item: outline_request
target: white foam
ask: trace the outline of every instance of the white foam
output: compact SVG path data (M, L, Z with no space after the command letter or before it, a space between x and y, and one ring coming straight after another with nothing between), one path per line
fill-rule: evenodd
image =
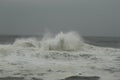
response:
M120 61L118 60L117 60L120 56L120 49L110 48L98 47L84 43L84 41L80 35L78 33L74 32L69 32L65 33L61 32L55 36L52 36L52 37L48 35L44 37L40 40L35 39L37 38L18 39L12 44L4 45L0 45L0 70L3 70L3 73L0 73L0 76L24 76L25 73L27 76L28 77L32 77L32 76L36 77L40 77L46 80L54 80L61 79L65 77L67 77L71 75L78 75L79 71L80 72L84 75L100 76L102 79L100 80L116 80L120 78L118 75L120 72L117 71L120 70L120 66L119 65ZM106 70L112 70L116 72L112 73ZM44 73L44 77L39 75L43 73ZM53 70L48 70L51 69Z
M18 38L20 39L16 39L16 40L13 45L13 46L18 47L24 47L22 48L31 47L39 47L39 42L34 38Z
M54 37L52 38L48 37L50 38L46 38L41 41L41 48L47 50L56 50L71 51L75 51L81 49L83 47L84 43L82 39L78 34L79 33L73 32L71 32L65 33L62 32L60 33Z
M82 37L81 38L77 32L72 32L64 33L62 32L60 33L54 37L52 37L48 35L46 37L46 35L42 38L44 39L38 40L34 39L36 38L21 39L17 39L14 43L13 45L17 47L30 47L39 48L43 50L53 50L68 51L73 51L80 50L84 45L84 43Z

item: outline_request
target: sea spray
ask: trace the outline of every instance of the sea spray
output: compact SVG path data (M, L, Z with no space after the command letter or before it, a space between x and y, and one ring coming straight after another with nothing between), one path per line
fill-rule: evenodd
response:
M72 31L72 32L63 33L63 32L60 33L53 37L52 37L48 35L46 37L46 35L40 40L34 39L36 38L21 39L17 39L14 43L13 45L17 47L25 47L23 48L31 47L38 48L42 50L51 50L66 51L74 51L79 50L84 46L84 42L81 36L76 32Z
M28 38L18 39L12 44L10 44L0 45L0 77L6 77L10 76L15 77L24 77L28 79L35 77L36 78L41 78L45 80L57 80L65 78L65 77L77 75L79 74L93 76L101 76L99 77L103 80L119 80L120 78L119 74L120 72L120 64L119 66L120 60L119 61L120 53L120 49L111 48L99 47L98 47L84 43L84 40L80 37L78 33L74 32L70 32L64 33L62 32L55 36L50 36L48 35L39 40L36 38Z
M82 48L84 44L83 40L79 35L77 32L72 32L64 33L62 32L60 33L54 37L50 38L51 37L43 39L41 42L41 48L47 50L54 50L69 51L74 51L78 50Z

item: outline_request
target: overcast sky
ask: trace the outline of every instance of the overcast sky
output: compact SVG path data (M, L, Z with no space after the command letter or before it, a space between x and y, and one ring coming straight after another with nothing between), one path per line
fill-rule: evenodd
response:
M0 34L25 35L34 35L43 34L45 30L50 30L50 31L55 33L61 31L72 31L72 30L77 31L82 34L80 35L87 36L120 36L120 0L0 0Z

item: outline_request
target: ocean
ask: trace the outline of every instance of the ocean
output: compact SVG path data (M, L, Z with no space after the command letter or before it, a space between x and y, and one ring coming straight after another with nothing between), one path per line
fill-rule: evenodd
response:
M120 48L120 37L109 37L105 36L107 37L103 37L99 36L101 37L93 36L83 36L83 40L84 39L86 43L97 46L110 47L116 48ZM18 38L29 38L33 37L36 38L40 38L41 40L42 36L37 36L39 35L35 36L37 35L28 35L30 36L26 35L27 36L20 35L22 36L18 35L0 35L0 44L5 44L12 43Z
M120 38L116 37L81 37L78 33L74 32L69 32L65 33L61 32L61 33L54 35L46 34L43 36L0 36L0 80L120 80L120 75L119 77L120 71Z

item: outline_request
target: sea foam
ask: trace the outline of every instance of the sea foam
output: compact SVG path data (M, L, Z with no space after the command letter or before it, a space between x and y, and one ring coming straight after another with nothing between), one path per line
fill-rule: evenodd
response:
M33 77L38 78L42 78L45 80L57 80L62 79L69 76L78 75L79 73L83 75L95 76L98 75L100 76L101 80L118 80L120 79L119 75L120 71L120 64L119 66L120 60L119 61L120 55L120 49L111 48L95 46L85 43L81 36L76 32L72 31L73 32L65 32L67 33L62 32L54 36L51 36L50 33L46 35L41 39L35 38L21 38L23 39L18 38L13 44L1 44L0 47L0 77L6 77L10 76L17 77L21 76L27 78L29 78L29 80Z
M84 46L84 42L81 36L76 32L72 31L73 32L69 32L65 33L61 32L53 37L47 36L48 37L44 36L41 40L34 39L36 38L22 39L18 39L14 42L13 46L14 45L18 47L32 47L39 48L43 50L51 50L66 51L74 51L79 50Z

